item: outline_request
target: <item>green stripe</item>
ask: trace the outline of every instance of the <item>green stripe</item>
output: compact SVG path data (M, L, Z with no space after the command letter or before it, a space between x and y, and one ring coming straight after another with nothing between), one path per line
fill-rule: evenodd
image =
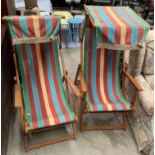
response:
M86 28L85 31L84 46L84 74L85 80L88 86L88 66L87 68L88 64L88 56L89 42L89 28ZM87 93L86 97L86 101L89 106L91 111L93 110L92 103L91 105L90 99L88 93Z
M15 28L13 22L13 20L11 16L10 15L7 19L8 24L10 31L11 35L13 39L17 37L16 34Z
M54 35L55 37L60 30L61 17L58 17L58 21L53 33L53 37Z
M25 72L24 63L22 62L24 62L22 54L22 51L23 53L21 45L16 45L17 52L19 64L21 73L22 80L21 84L22 88L24 101L25 109L26 113L25 111L25 116L27 121L30 126L31 129L32 127L32 119L30 113L31 115L30 104L28 92L27 83Z
M97 43L102 42L102 25L100 21L98 19L92 7L93 6L87 6L88 9L95 22L96 28L96 35Z
M93 111L92 103L91 102L88 94L87 92L86 99L86 103L89 105L90 111Z
M67 101L67 99L64 89L62 81L62 78L60 77L62 77L60 68L59 57L58 53L59 49L58 51L58 45L57 40L53 40L54 52L56 64L56 68L58 80L60 90L63 101L66 109L70 116L70 119L73 120L74 120L75 113L74 115L74 113L70 107Z
M85 34L84 47L84 76L87 84L88 80L88 67L87 69L88 61L88 54L89 40L89 30L87 27L85 30Z

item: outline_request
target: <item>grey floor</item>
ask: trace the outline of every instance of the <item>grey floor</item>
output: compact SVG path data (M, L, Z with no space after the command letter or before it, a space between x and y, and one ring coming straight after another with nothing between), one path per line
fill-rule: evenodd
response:
M130 128L127 123L127 129L126 131L120 130L96 131L86 132L80 133L78 128L77 126L78 133L77 140L72 140L59 143L50 145L42 148L32 150L28 152L24 152L23 138L21 133L19 112L17 112L16 111L14 120L12 122L9 139L8 151L8 155L82 155L132 155L139 155L141 154L137 151L137 147L132 134L130 130ZM80 53L79 49L74 48L74 49L68 48L70 49L64 49L63 52L66 68L68 69L70 77L74 80L74 78L78 63L79 63ZM120 116L118 115L111 114L110 116L105 114L106 115L100 114L94 114L90 119L89 115L85 118L86 122L84 123L89 124L97 124L97 125L102 123L120 123ZM63 129L62 129L55 131L48 131L48 132L36 135L35 140L40 140L54 135L55 136L63 134L67 134L71 132L69 126L67 126Z

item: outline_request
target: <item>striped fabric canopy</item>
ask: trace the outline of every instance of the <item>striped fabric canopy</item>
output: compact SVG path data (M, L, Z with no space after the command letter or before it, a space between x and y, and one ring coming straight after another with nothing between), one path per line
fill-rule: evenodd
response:
M95 29L91 28L87 28L85 29L85 33L84 62L84 74L88 89L88 91L86 95L86 100L88 109L92 112L105 111L127 111L131 109L130 104L127 100L123 97L120 84L120 57L121 51L114 51L106 49L96 49L97 44L96 39L96 34Z
M87 10L88 10L90 16L91 16L95 23L96 28L96 32L97 44L100 43L105 43L116 44L127 45L132 44L134 45L140 43L145 39L149 29L150 28L148 24L133 11L128 7L118 7L92 6L87 6Z
M28 123L31 129L46 127L60 124L73 121L75 120L75 115L69 106L62 82L62 78L59 61L58 48L58 44L56 39L52 41L54 42L35 44L20 44L16 45L17 54L20 68L20 71L22 79L22 83L21 83L24 101L25 109L25 116ZM8 21L9 27L13 38L25 36L29 37L32 36L49 36L54 30L60 19L56 17L44 16L40 17L28 16L10 17L9 16Z

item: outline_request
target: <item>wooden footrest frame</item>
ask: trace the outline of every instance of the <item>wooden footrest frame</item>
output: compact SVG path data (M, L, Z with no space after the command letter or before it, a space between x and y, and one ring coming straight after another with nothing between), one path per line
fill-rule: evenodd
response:
M102 125L96 126L97 125L85 127L83 124L83 113L80 117L80 130L81 132L84 131L101 130L112 130L121 129L126 130L126 126L125 122L126 112L123 112L122 115L122 124L120 125L104 125L100 126Z
M30 144L29 135L29 133L25 134L24 136L25 150L26 152L32 149L40 148L41 147L56 143L61 142L72 139L76 139L76 134L77 136L76 132L76 128L75 123L71 123L72 127L72 134L65 136L64 136L57 138L50 139L39 143L34 144Z

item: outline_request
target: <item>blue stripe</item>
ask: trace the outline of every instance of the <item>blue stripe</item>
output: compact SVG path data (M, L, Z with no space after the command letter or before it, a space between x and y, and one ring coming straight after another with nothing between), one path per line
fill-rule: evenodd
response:
M46 29L46 34L47 36L51 36L52 32L52 21L50 16L45 16L45 19L46 23L45 21Z
M44 125L42 114L40 106L40 103L38 93L36 82L35 72L33 59L32 55L32 51L31 46L30 44L26 44L26 50L28 58L29 63L28 61L29 66L30 74L31 83L32 87L34 100L36 112L38 121L38 125L39 127L43 127ZM35 52L34 50L33 52Z
M19 20L20 24L21 30L20 30L23 34L24 37L29 37L29 35L27 25L26 16L22 16L18 19L21 19Z
M116 103L117 109L121 110L122 108L121 104L117 101L113 93L112 82L112 64L113 56L113 52L117 52L115 51L110 50L106 52L108 52L108 93L110 98L112 102L112 103Z
M93 39L92 37L93 41L92 54L92 72L91 70L92 76L91 74L92 80L92 92L95 103L97 106L98 110L102 110L101 109L103 110L103 107L100 103L98 99L97 91L96 86L96 51L97 53L96 48L96 37L95 38L94 36L96 36L95 32L94 30L93 34Z
M45 55L46 59L46 63L48 72L48 76L50 84L50 88L54 103L55 108L59 116L63 116L58 118L62 119L61 120L61 122L66 122L65 119L63 112L61 110L58 100L56 91L54 82L52 70L52 66L50 58L51 56L50 57L50 52L49 43L45 43L44 46Z
M114 43L114 36L115 28L111 21L109 19L106 15L103 9L101 8L103 7L96 7L99 13L99 14L104 21L105 22L107 23L108 27L108 42L110 43Z
M116 11L117 11L124 20L130 25L131 25L132 29L132 44L136 44L137 43L138 33L138 26L133 22L131 22L133 21L129 19L119 7L115 7L117 8L114 7Z

